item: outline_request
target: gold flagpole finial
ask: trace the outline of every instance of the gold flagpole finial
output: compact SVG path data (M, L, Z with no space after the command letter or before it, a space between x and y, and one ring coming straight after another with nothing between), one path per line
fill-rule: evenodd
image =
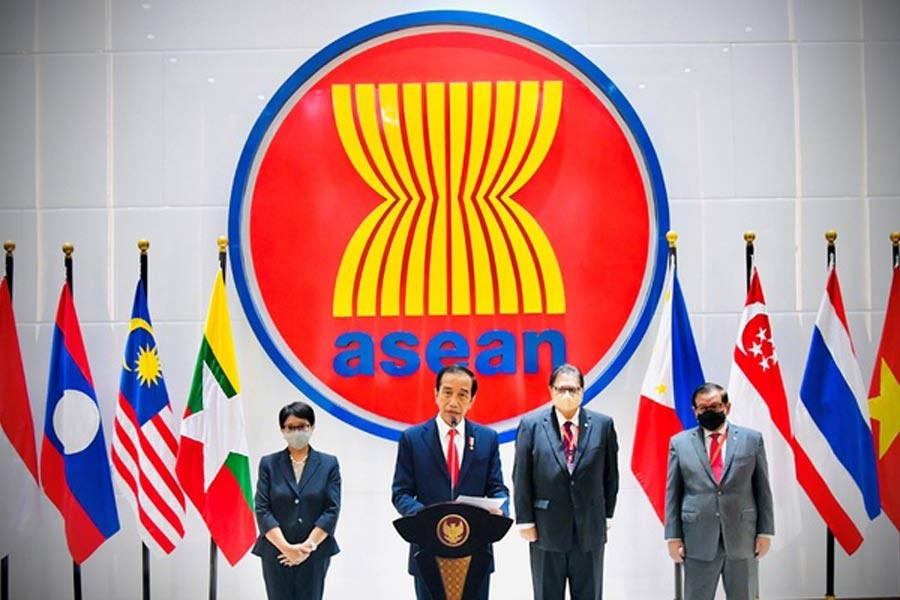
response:
M67 242L62 245L62 250L66 258L71 258L74 251L74 246L71 242Z
M900 246L900 231L893 231L895 232L891 232L890 236L893 246Z
M837 238L837 232L834 230L828 230L825 234L825 238L828 242L828 246L834 246L835 242Z
M147 254L150 245L149 240L145 239L140 239L137 243L137 247L138 247L142 255Z
M756 238L756 233L751 230L747 230L744 234L743 238L748 246L753 246L754 242Z
M675 248L678 237L678 234L675 232L670 230L670 231L666 233L666 238L668 242L669 248Z
M11 240L8 240L4 242L4 247L7 256L11 256L16 247L16 246L15 242Z
M221 252L225 252L227 250L228 242L228 238L225 236L220 236L217 240L218 247L220 251Z

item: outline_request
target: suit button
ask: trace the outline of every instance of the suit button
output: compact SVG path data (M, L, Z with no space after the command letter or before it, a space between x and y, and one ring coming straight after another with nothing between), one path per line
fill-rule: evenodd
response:
M717 495L721 496L723 492L720 489L718 492L717 490Z
M295 498L294 500L294 504L296 505L299 504L299 499Z
M297 522L301 524L303 523L303 519L302 518L298 518Z
M719 511L718 513L717 511L715 514L716 517L719 517L720 515Z

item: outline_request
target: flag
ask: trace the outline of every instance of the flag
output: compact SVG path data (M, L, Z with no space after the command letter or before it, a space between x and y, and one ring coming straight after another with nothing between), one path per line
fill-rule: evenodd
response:
M238 375L223 276L219 270L211 298L203 339L196 364L190 393L181 425L181 436L176 463L176 473L185 493L203 517L213 539L232 566L251 548L256 536L250 469Z
M0 429L0 522L0 556L8 556L24 531L30 517L38 503L38 469L34 427L18 339L11 297L6 278L0 281Z
M147 546L168 555L185 534L183 524L185 509L184 497L174 473L177 442L171 423L173 414L169 401L150 317L143 283L139 280L136 290L122 368L111 455L119 487L135 511L140 537Z
M824 482L824 488L813 492L805 488L812 502L835 537L848 554L853 554L862 543L866 524L880 514L880 507L873 441L869 421L869 411L862 378L853 347L842 299L836 270L833 265L829 270L826 288L817 316L793 421L795 438Z
M70 288L65 283L60 296L53 335L40 467L42 484L47 496L63 516L68 547L73 560L80 565L107 539L119 530L119 526L109 462L102 426L100 408L97 401Z
M793 447L793 435L789 408L764 296L758 272L754 267L736 340L728 386L731 407L728 419L761 432L766 449L775 510L775 530L777 542L783 546L799 535L801 528L801 515Z
M892 280L881 340L875 363L869 394L869 405L872 431L875 443L881 507L896 527L900 531L900 440L900 382L900 298L900 267L894 266Z
M665 497L669 441L672 435L697 425L692 406L692 396L695 389L705 381L693 336L686 306L677 277L674 258L670 258L663 290L663 306L660 323L648 368L641 389L631 466L632 471L645 492L661 522L665 521Z

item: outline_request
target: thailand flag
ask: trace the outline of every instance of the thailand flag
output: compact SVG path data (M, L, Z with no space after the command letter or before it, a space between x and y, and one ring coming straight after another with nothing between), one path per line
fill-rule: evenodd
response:
M674 258L670 258L664 285L662 301L663 305L659 328L641 391L631 464L632 471L645 492L661 522L665 521L665 495L670 437L681 431L698 425L691 405L694 389L705 382L689 319L685 301L677 277Z
M60 296L52 344L47 399L41 455L41 481L46 494L63 516L68 547L73 560L80 565L107 539L119 530L119 525L106 446L103 433L100 411L69 286L65 283Z
M833 264L829 271L826 290L818 312L793 423L797 443L806 453L825 484L814 493L810 493L810 499L837 540L848 554L855 552L862 543L866 524L880 514L880 507L874 450L866 391L856 358L847 322L836 271Z

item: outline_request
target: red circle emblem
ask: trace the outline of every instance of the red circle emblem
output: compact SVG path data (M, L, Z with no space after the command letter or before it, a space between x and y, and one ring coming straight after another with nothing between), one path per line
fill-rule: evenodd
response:
M231 238L240 255L232 262L242 303L258 338L282 370L311 398L354 425L387 437L434 414L434 372L443 365L462 362L477 373L480 388L470 418L503 429L507 440L519 417L547 403L547 377L553 366L567 360L586 371L589 400L615 375L636 347L650 319L661 281L661 235L668 229L664 188L649 140L628 103L599 70L565 44L518 23L472 13L440 12L408 15L373 24L335 42L300 68L275 95L250 135L236 175L230 218Z

